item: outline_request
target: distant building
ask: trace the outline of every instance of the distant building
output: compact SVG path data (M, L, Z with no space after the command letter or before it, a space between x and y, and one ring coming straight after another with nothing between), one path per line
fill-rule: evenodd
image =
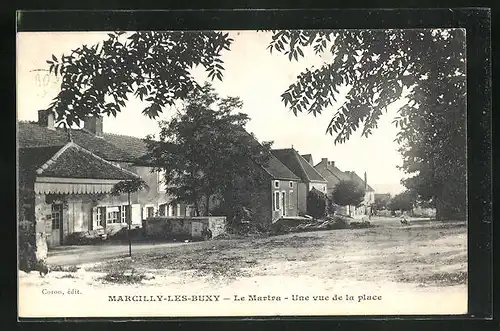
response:
M374 196L375 201L379 201L387 204L391 199L391 194L389 193L375 193Z
M365 194L363 201L360 206L351 206L355 209L351 212L352 216L360 216L368 214L371 212L372 205L375 203L375 192L373 188L367 183L367 175L365 171L364 175L364 179L362 179L353 171L345 171L346 175L352 180L360 186L358 187L364 188Z
M371 212L371 206L375 201L374 190L367 182L367 176L365 171L364 179L362 179L353 171L342 171L336 166L334 161L329 161L328 158L322 158L320 162L313 167L327 180L327 192L330 197L335 187L342 181L350 180L354 182L365 191L365 196L361 206L349 206L347 210L342 209L341 212L345 212L353 216L364 215Z
M320 163L319 163L313 167L327 180L327 194L331 197L332 192L336 185L342 181L348 180L349 178L345 173L336 167L334 161L329 161L328 158L322 158Z
M314 165L313 162L312 155L310 154L303 154L305 155L301 155L310 165Z

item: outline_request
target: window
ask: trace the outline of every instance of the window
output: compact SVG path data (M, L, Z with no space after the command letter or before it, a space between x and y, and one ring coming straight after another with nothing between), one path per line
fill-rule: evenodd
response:
M159 215L162 216L166 216L166 207L167 205L165 204L163 204L159 206Z
M323 192L326 192L326 187L325 186L321 187L323 188Z
M108 224L120 223L120 207L108 207L106 208L107 220L107 224Z
M291 189L289 192L288 206L290 210L291 209L293 208L292 204L292 200L293 192Z
M93 215L93 229L104 227L105 223L106 209L106 207L96 207L92 209Z
M102 216L100 208L96 207L92 209L93 217L93 228L95 229L96 227L103 226L102 223Z
M274 181L274 186L275 188L279 188L279 181Z
M292 188L293 188L293 183L291 180L289 183L289 187Z
M127 205L123 205L125 206L121 206L120 210L121 214L121 223L127 223L127 213L129 209L129 206Z
M147 207L146 210L147 218L150 218L154 216L154 207L150 206L151 207Z
M280 208L280 196L278 191L274 192L274 206L275 210L279 210Z
M126 209L125 206L122 206L120 209L121 222L124 223L126 223L127 219L126 213Z
M60 229L60 225L62 216L62 204L52 204L51 209L52 229L55 230Z
M166 172L163 170L161 170L157 172L157 178L158 192L166 192L165 176Z
M283 191L281 193L281 198L282 200L280 206L282 211L282 215L285 216L286 214L286 193L287 192Z

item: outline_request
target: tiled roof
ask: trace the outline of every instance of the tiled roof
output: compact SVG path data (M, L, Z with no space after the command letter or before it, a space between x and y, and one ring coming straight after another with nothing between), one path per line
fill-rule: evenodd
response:
M267 172L275 179L285 179L297 180L301 179L297 176L280 161L273 155L271 153L271 155L266 166L264 167Z
M349 178L349 176L345 173L335 166L330 164L331 165L327 165L327 170L340 180L348 180Z
M30 147L62 146L64 146L68 141L68 137L63 131L59 130L50 130L35 123L29 122L22 122L18 122L18 140L19 148Z
M123 161L130 162L137 161L142 163L149 164L150 160L146 144L143 139L130 136L106 133L103 133L102 137L98 137L85 130L79 129L74 129L70 131L74 143L89 151L97 156L109 161ZM65 131L61 129L51 130L41 126L36 123L26 122L19 122L18 139L20 148L42 147L53 146L58 147L49 157L43 157L44 161L52 156L58 149L67 144L69 140ZM300 178L292 171L273 155L271 154L268 164L264 168L274 179L284 179L299 180ZM244 133L251 136L247 131ZM260 143L254 139L255 143Z
M147 146L143 139L131 136L122 135L107 133L102 133L105 140L131 155L135 158L140 158L145 156L148 152Z
M269 158L266 165L263 166L264 170L274 179L283 180L301 180L295 174L271 153L270 152ZM255 137L254 135L243 129L240 133L247 136L251 139L248 140L250 144L253 143L256 145L261 145L259 141Z
M37 174L46 177L71 178L115 179L116 180L123 180L136 178L138 176L131 172L114 165L98 156L74 143L69 142L56 153L51 158L38 168Z
M272 152L277 158L297 176L304 181L319 181L326 182L326 180L294 149L273 149Z
M365 188L365 184L364 180L360 177L353 171L346 171L345 173L347 176L361 187ZM369 191L374 191L374 189L370 186L367 183L366 190Z
M310 154L306 154L304 155L300 155L310 164L312 164L312 155Z
M34 123L28 122L19 122L18 137L19 148L30 147L62 146L69 142L68 136L64 130L59 128L52 130ZM98 156L110 161L120 161L131 162L136 158L125 149L122 149L107 140L107 137L98 137L91 133L81 129L72 129L71 134L72 140L78 145L90 151Z
M37 169L57 153L63 146L47 146L49 147L27 148L19 148L19 169L22 171L34 171Z

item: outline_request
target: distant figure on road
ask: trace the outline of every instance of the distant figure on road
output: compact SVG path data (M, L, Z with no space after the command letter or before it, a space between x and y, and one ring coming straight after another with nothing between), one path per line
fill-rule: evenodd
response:
M407 217L406 212L404 212L402 213L401 224L404 225L409 225L409 221Z

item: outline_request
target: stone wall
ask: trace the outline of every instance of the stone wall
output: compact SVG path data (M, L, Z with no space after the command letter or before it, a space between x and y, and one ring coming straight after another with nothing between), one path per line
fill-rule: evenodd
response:
M36 249L35 253L36 259L37 261L44 260L47 258L48 247L46 238L45 233L36 233L35 236L35 245Z
M220 216L210 216L208 217L158 217L150 218L144 221L143 226L146 236L158 238L164 238L187 237L195 239L202 238L205 230L209 229L212 234L212 238L226 232L226 217Z
M422 217L435 217L436 215L436 209L434 208L427 208L417 207L413 209L413 216Z

